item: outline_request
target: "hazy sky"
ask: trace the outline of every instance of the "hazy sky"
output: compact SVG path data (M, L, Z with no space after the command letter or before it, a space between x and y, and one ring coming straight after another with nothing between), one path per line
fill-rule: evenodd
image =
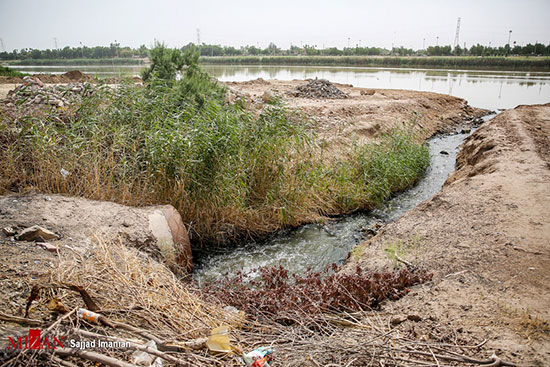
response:
M461 16L460 44L466 43L468 47L474 43L506 45L509 30L513 31L511 40L521 44L538 41L546 44L550 43L550 0L463 0L459 1L435 0L386 1L352 0L278 0L272 1L250 0L213 0L191 1L163 0L150 1L138 0L0 0L0 36L7 51L24 48L54 48L54 36L60 46L78 46L80 41L89 46L106 45L116 40L124 46L152 45L154 38L165 42L170 46L178 47L197 40L197 28L200 29L200 42L234 46L255 45L266 47L271 41L283 48L288 48L290 44L346 47L350 37L350 45L375 46L390 48L392 44L417 49L422 47L424 38L427 45L435 45L438 35L440 45L454 43L457 18Z

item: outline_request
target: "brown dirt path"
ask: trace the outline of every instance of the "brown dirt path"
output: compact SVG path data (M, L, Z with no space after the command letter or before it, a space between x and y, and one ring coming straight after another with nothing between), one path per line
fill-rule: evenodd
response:
M447 181L442 191L395 222L384 227L377 235L361 245L354 251L347 266L378 267L396 266L388 251L413 264L422 264L434 272L434 281L415 289L410 296L385 306L391 313L419 314L424 321L417 323L406 321L398 327L405 329L435 330L442 325L453 325L457 333L467 333L479 339L488 339L486 348L521 365L538 366L550 366L550 174L547 151L550 144L550 104L534 106L521 106L503 113L484 125L465 141L457 159L457 170Z

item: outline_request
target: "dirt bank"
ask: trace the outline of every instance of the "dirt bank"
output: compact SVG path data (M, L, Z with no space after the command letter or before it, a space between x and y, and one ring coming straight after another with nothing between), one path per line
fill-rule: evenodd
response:
M173 272L182 276L191 271L192 261L190 244L186 229L178 212L170 205L135 208L113 203L59 195L27 194L0 196L0 247L2 253L11 252L6 247L16 246L21 249L21 256L28 260L28 252L34 253L40 245L36 246L34 238L19 242L15 234L33 226L39 226L55 233L57 238L45 239L51 246L52 252L65 251L86 254L97 239L108 242L119 242L129 247L133 247L168 265Z
M485 347L521 365L538 366L548 365L550 357L550 172L548 162L548 147L550 143L550 104L535 106L521 106L503 113L484 125L465 141L457 160L457 170L447 181L442 191L395 222L386 226L375 236L354 250L347 265L349 269L357 264L365 268L394 266L397 257L413 264L421 264L435 272L434 281L424 285L402 300L387 305L387 310L395 314L419 314L422 319L422 325L407 321L399 326L405 331L414 328L437 329L442 325L452 325L457 333L488 340Z
M248 96L261 102L273 96L281 97L290 108L296 109L312 120L319 137L326 142L327 147L336 151L349 146L350 141L355 140L361 143L406 124L410 121L417 127L420 138L425 139L439 132L450 132L469 124L477 118L486 114L488 111L471 107L464 99L435 93L403 90L394 90L357 88L350 85L334 83L336 87L348 95L346 99L320 99L297 97L293 96L299 86L305 85L308 81L300 80L287 81L258 79L245 82L229 82L225 84L236 94Z

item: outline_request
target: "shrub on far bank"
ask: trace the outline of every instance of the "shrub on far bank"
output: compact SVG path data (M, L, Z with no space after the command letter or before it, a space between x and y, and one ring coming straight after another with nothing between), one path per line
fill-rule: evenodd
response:
M0 76L13 77L22 77L28 75L12 69L11 68L0 65Z

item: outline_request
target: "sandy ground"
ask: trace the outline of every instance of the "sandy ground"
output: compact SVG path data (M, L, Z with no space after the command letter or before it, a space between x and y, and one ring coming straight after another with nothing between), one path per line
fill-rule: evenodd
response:
M386 304L386 309L396 314L420 314L426 327L436 329L441 325L453 325L458 332L488 340L486 348L521 365L530 366L550 366L550 177L548 149L550 142L550 104L537 106L522 106L502 113L476 131L463 145L457 161L457 170L447 181L442 191L395 222L387 225L376 235L354 251L347 266L351 268L357 265L367 268L392 267L396 263L387 254L392 253L409 262L422 265L434 272L434 281L420 287L398 302ZM404 329L415 328L408 320L400 326Z
M0 99L5 99L8 94L9 91L14 89L16 88L18 84L14 83L3 83L5 84L0 84Z

